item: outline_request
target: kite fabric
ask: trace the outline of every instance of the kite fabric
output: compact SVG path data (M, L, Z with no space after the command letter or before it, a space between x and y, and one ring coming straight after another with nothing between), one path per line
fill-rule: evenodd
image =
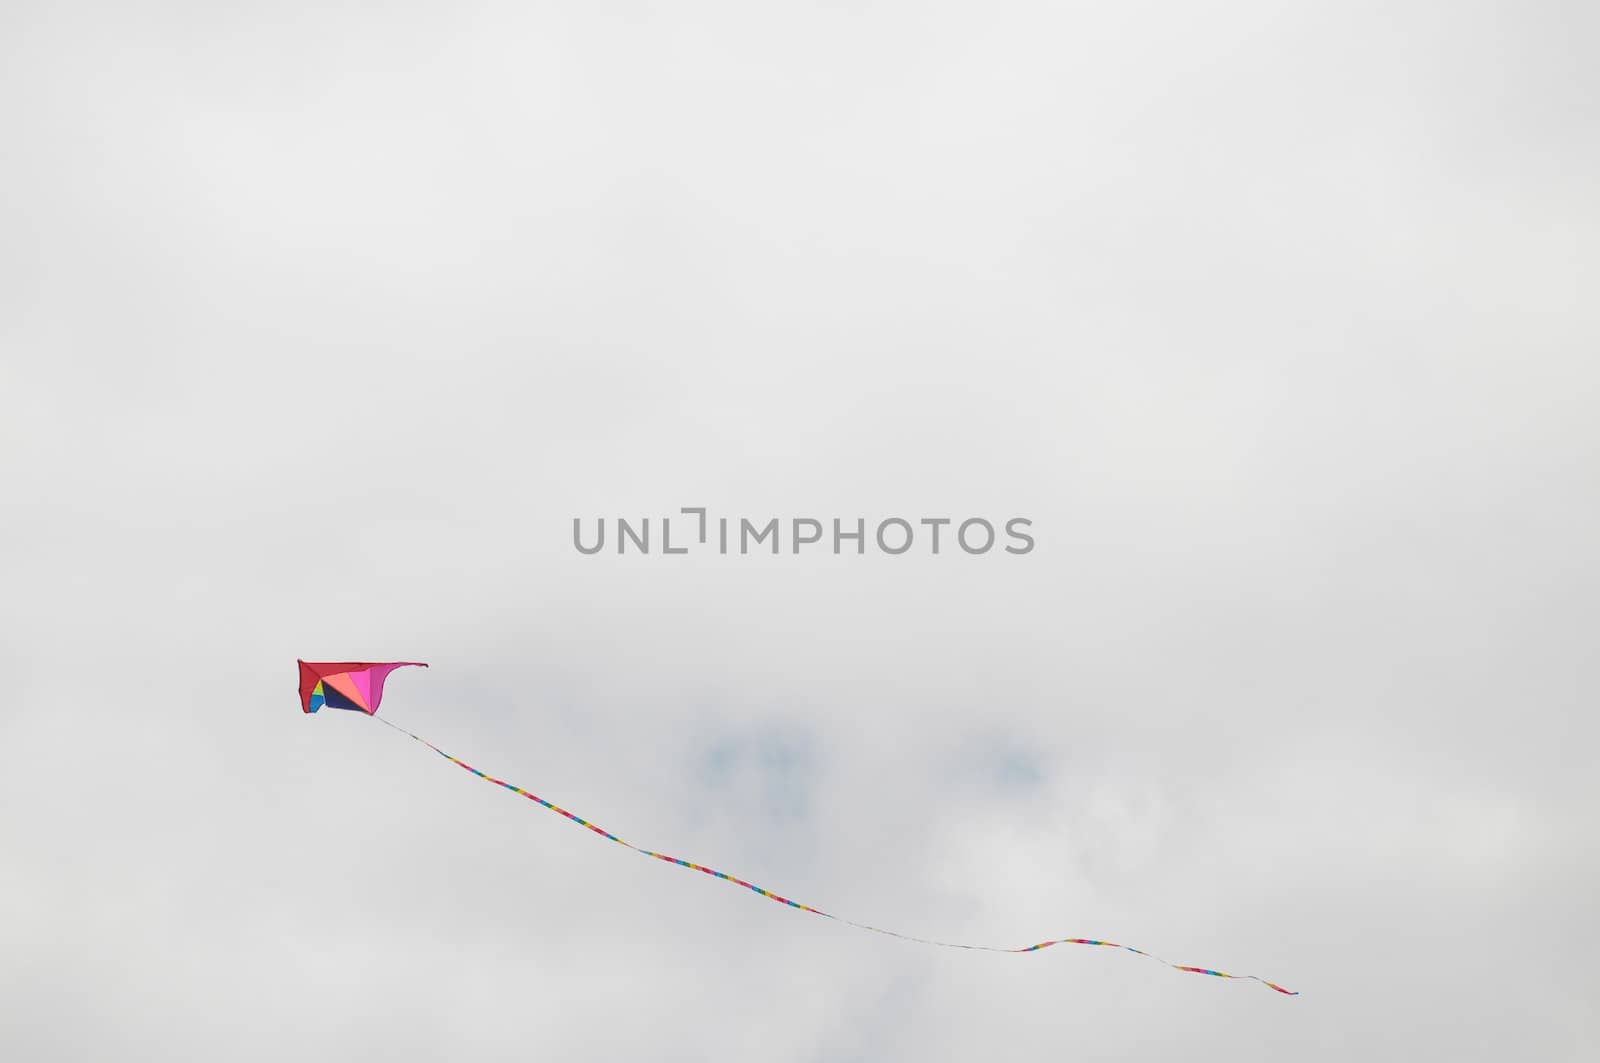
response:
M1256 981L1282 995L1298 997L1299 993L1255 975L1237 975L1202 967L1178 964L1129 945L1087 938L1060 938L1020 947L1010 947L954 943L917 937L849 920L782 896L733 875L680 858L642 848L517 785L495 778L463 761L408 730L375 715L385 676L396 668L419 662L318 664L301 663L301 694L304 711L311 714L322 704L335 708L356 708L419 743L469 773L531 801L596 834L644 856L705 874L744 888L777 903L859 929L913 942L940 947L1015 954L1036 952L1055 945L1070 944L1120 949L1158 962L1179 971L1227 979ZM372 677L365 686L353 681L364 674ZM351 687L364 696L359 700L350 691Z
M428 667L422 662L397 662L379 663L357 662L332 662L316 663L299 660L298 664L300 676L299 690L304 714L314 713L324 706L334 709L353 710L375 715L381 701L385 679L393 670L408 666Z

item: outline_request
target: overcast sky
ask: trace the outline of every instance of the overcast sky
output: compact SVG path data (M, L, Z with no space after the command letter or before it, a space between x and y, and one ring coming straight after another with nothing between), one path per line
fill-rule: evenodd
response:
M1585 3L410 3L21 3L0 11L0 1046L6 1059L964 1061L979 1059L1592 1059L1600 1047L1596 670L1600 346L1596 6ZM467 775L358 713L300 713L294 659L429 660L389 680L384 716L643 845L716 866L847 918L941 939L1014 946L1066 935L1121 940L1181 962L1273 978L1303 996L1177 973L1124 952L1065 947L1020 957L940 950L861 933L624 851ZM572 518L661 517L688 505L736 518L1030 517L1032 554L580 556Z

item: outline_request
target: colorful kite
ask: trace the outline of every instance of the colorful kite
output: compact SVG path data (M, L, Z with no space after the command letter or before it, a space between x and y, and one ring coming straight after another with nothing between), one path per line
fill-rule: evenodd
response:
M1008 947L953 943L917 937L848 920L782 896L730 874L635 845L545 799L508 782L492 777L441 749L426 740L375 715L382 696L383 681L391 671L404 666L428 666L419 662L361 663L357 662L317 663L300 662L300 692L304 713L314 713L321 707L361 710L389 727L417 741L450 762L476 776L534 802L588 830L637 853L707 875L753 891L769 900L856 928L909 941L948 948L1009 953L1030 953L1063 943L1120 949L1157 961L1177 970L1227 979L1254 980L1281 994L1297 997L1298 993L1254 975L1236 975L1202 967L1177 964L1132 946L1086 938L1054 939L1023 947Z
M316 713L320 707L360 711L374 716L381 701L385 679L393 670L408 666L428 667L422 662L398 662L382 663L348 662L316 663L298 660L300 676L300 695L304 713Z

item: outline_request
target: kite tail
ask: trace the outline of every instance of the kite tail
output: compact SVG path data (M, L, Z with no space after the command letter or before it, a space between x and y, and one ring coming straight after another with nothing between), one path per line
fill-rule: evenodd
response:
M1060 938L1021 947L1009 947L955 943L913 936L849 920L782 896L750 882L718 870L635 845L551 802L514 784L495 778L457 758L417 735L378 716L372 716L379 722L413 739L467 772L525 798L600 836L642 855L702 873L752 891L772 901L855 928L907 941L939 947L1014 954L1035 952L1055 945L1070 944L1120 949L1160 963L1179 971L1226 979L1255 981L1281 994L1297 997L1299 993L1255 975L1237 975L1202 967L1178 964L1146 951L1124 944L1085 938Z

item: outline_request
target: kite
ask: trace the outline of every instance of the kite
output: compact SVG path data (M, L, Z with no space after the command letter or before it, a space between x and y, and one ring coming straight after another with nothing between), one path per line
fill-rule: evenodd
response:
M422 662L400 662L378 663L353 662L312 663L298 660L300 676L300 696L304 713L310 714L325 706L329 708L360 711L374 716L381 701L385 679L394 670L407 666L428 667Z
M955 943L918 937L849 920L790 899L728 873L635 845L518 785L493 777L407 730L376 715L386 677L396 669L407 666L428 667L420 662L369 663L365 662L314 663L299 661L302 711L312 714L322 707L360 711L417 742L471 774L533 802L587 830L642 855L716 878L753 892L771 901L852 927L916 943L956 949L1016 954L1036 952L1055 945L1070 944L1120 949L1161 963L1179 971L1226 979L1256 981L1278 993L1297 997L1299 993L1255 975L1237 975L1203 967L1178 964L1129 945L1094 939L1073 937L1047 940L1033 945L1014 947Z

